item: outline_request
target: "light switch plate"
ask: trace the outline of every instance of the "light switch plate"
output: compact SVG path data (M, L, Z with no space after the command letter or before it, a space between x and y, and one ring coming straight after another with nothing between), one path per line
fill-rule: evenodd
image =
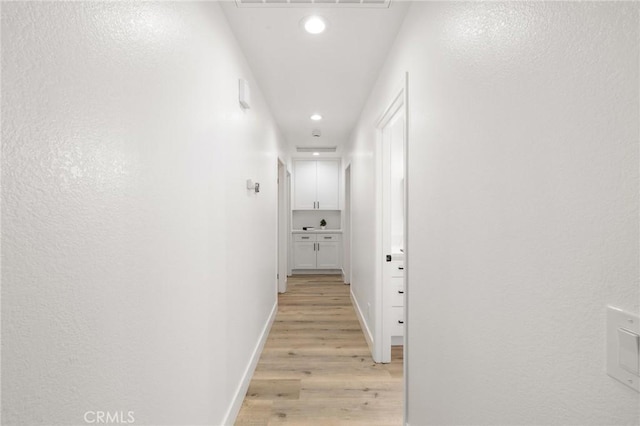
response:
M618 364L632 374L639 375L640 337L638 334L631 332L624 328L618 328L617 332L618 334L619 351L618 356Z
M638 352L633 353L634 348L632 347L634 341L633 336L640 335L640 317L612 306L607 306L607 374L640 393L640 377L636 374L630 372L629 363L634 363L638 361L629 361L640 357Z

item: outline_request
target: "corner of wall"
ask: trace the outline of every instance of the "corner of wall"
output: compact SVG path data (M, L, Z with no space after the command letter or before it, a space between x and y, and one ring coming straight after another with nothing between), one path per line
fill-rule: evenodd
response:
M251 381L254 372L256 368L277 313L278 304L277 301L274 305L261 333L250 359L246 367L231 403L221 424L227 426L232 426L235 422L240 410Z
M352 290L350 293L352 303L356 312L356 315L363 331L364 336L373 358L377 362L375 354L375 349L373 335L368 325L363 312L357 299Z

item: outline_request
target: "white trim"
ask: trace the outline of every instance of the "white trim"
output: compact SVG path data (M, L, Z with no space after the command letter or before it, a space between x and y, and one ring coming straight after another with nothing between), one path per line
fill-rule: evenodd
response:
M409 247L410 233L408 212L409 206L408 175L409 177L409 154L410 120L409 110L410 106L409 99L409 72L407 71L404 76L404 105L405 115L404 156L404 229L405 277L405 307L404 311L405 323L403 351L403 378L404 384L403 407L403 422L408 426L407 420L409 412L408 402L409 386L408 338L410 331L410 325L408 319L409 313L410 279L409 281L410 269L410 252Z
M376 126L377 130L382 130L402 107L404 106L405 102L405 98L404 94L405 90L404 84L397 93L395 97L384 112L378 122Z
M277 232L276 240L277 248L276 265L277 277L276 281L277 293L282 293L286 292L287 286L287 261L288 257L287 253L289 244L289 231L287 221L287 217L290 213L287 202L286 181L286 163L278 157L277 162L277 210L276 228Z
M376 137L374 154L375 166L375 227L374 233L375 237L375 253L374 292L375 292L373 309L375 310L375 316L374 325L375 337L372 351L374 362L383 362L383 301L382 297L383 293L382 284L383 277L382 272L383 251L382 234L382 212L383 208L382 197L382 130L376 125Z
M342 269L292 269L292 275L339 275L343 274Z
M230 426L234 424L238 415L246 394L263 349L276 316L278 305L276 301L261 334L248 364L230 405L226 413L222 424Z
M363 331L364 336L367 343L372 354L374 350L374 344L372 334L365 320L362 312L355 296L351 290L350 292L351 300L356 312L356 315Z
M351 161L347 161L342 173L343 179L344 196L343 199L344 200L342 213L343 245L343 276L345 284L351 284L353 264L352 248L353 242L352 235L353 231L352 218L352 190L351 167ZM349 208L347 212L347 169L349 172ZM348 265L348 276L344 271L344 267L345 263ZM348 255L348 262L345 262L345 255ZM346 243L348 250L344 250Z
M287 236L287 276L292 276L292 245L293 243L291 229L292 218L291 201L291 172L287 169L285 170L286 188L286 201L287 219L287 223L286 227L288 235Z

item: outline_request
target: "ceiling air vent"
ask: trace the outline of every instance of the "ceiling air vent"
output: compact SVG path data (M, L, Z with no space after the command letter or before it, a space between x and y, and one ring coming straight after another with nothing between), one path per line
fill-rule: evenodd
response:
M237 7L323 7L354 7L377 8L388 8L390 4L391 0L235 0Z
M297 145L296 150L298 152L336 152L337 146L333 146L327 147L328 146L320 147L310 147L312 146L307 147L307 146L302 147Z

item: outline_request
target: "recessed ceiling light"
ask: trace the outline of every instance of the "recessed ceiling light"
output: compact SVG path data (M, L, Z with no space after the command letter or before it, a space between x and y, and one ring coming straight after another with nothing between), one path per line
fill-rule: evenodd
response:
M322 119L323 117L319 114L314 114L310 116L310 119L316 121L318 121Z
M323 32L326 28L326 23L324 19L318 16L311 16L304 19L304 27L307 32L311 34L319 34Z
M319 156L319 152L315 152L314 151L313 156Z

